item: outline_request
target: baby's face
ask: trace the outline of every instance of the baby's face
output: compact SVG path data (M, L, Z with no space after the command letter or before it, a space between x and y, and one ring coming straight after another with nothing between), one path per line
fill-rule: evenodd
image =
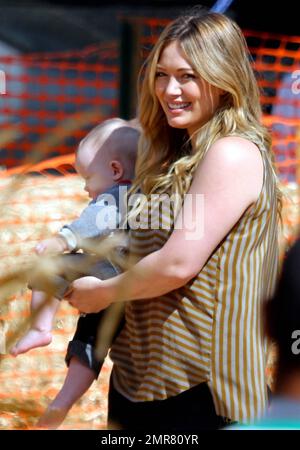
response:
M109 161L104 157L97 155L97 163L93 162L92 152L85 151L85 149L80 149L76 156L75 168L85 181L85 185L84 189L88 192L89 197L92 199L96 199L100 194L104 192L114 184L113 171L110 166Z

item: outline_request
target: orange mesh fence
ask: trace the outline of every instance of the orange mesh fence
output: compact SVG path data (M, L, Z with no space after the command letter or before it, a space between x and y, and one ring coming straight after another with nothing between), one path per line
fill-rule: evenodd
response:
M104 45L93 45L81 51L33 54L17 56L0 56L0 68L5 74L6 93L0 97L0 125L1 129L0 146L0 164L9 168L26 162L26 158L32 149L39 146L47 133L58 135L58 129L66 130L59 141L47 148L38 148L38 158L43 159L73 152L75 146L78 142L94 124L99 123L99 117L109 117L117 114L119 75L118 61L119 57L119 51L116 43L111 43ZM81 123L77 121L87 115L86 120ZM72 124L76 123L77 127L73 129Z
M254 59L254 67L258 74L259 83L262 90L262 95L261 99L264 112L266 116L266 122L270 127L273 134L273 147L279 168L279 172L282 180L291 181L299 181L299 175L298 168L300 156L300 69L300 36L293 37L266 33L255 33L249 31L245 32L250 50Z
M8 168L23 163L31 149L38 147L38 154L41 159L73 152L75 146L89 128L99 121L97 117L108 117L117 114L119 93L119 46L114 42L104 45L94 45L80 51L0 57L0 68L6 73L6 94L0 97L0 125L2 130L0 140L0 164ZM274 149L278 162L296 158L299 145L300 93L300 38L259 32L245 31L262 91L262 102L264 113L273 117L273 122L269 121L274 137ZM134 19L142 25L142 41L143 57L145 57L168 20L167 19ZM284 165L280 167L280 174L288 181L295 181L297 176L295 166ZM61 129L65 130L59 141L47 147L40 147L46 133L58 134ZM87 119L73 129L70 125L88 114Z
M118 100L118 49L114 43L105 47L97 45L79 52L0 58L0 64L6 64L8 76L7 85L7 94L0 98L0 123L3 130L0 136L1 164L11 169L0 173L0 203L1 207L0 226L0 270L1 276L23 267L31 258L35 244L56 232L62 225L71 221L80 213L88 200L83 190L83 182L74 171L74 144L95 124L107 117L117 114ZM66 370L64 359L67 343L75 330L77 316L75 310L63 301L55 321L53 342L47 347L31 351L15 359L6 354L5 342L20 337L22 325L29 316L29 304L30 292L25 286L0 300L0 428L31 428L62 385ZM299 66L300 37L277 36L247 31L246 34L263 93L264 123L273 130L276 161L284 193L289 194L284 200L282 245L293 242L298 232L299 218L299 131L300 127L299 94L292 91L297 85L297 78L291 78ZM95 429L105 427L107 383L111 364L107 361L100 379L75 406L62 427ZM144 29L142 45L145 56L167 21L142 19ZM33 164L28 156L33 149L44 161ZM272 378L272 368L269 364L268 375ZM45 155L52 158L45 161Z

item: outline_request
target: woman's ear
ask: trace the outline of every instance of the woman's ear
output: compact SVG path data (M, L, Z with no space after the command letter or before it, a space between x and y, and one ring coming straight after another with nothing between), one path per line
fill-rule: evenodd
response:
M220 105L222 105L226 103L232 103L232 97L230 93L229 92L222 89L222 91L220 88L220 98L219 96L220 101Z
M224 97L227 93L228 92L223 89L219 88L218 87L219 91L220 97Z
M112 171L113 179L115 181L119 181L123 178L124 170L122 164L117 160L112 160L109 165Z

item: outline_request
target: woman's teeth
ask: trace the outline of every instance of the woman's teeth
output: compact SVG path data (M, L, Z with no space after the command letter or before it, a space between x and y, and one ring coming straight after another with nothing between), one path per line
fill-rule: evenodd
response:
M176 104L168 103L168 108L172 110L180 109L184 109L188 107L189 105L190 107L190 103L181 103Z

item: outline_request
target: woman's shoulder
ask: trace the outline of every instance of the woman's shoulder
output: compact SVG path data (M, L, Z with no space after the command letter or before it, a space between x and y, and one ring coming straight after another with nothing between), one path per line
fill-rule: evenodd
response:
M248 171L252 169L257 170L262 168L262 158L260 148L250 140L243 137L235 136L229 136L220 138L214 142L208 150L204 158L206 164L217 166L229 171L237 169L240 171Z
M212 144L209 150L210 154L214 154L219 157L232 162L244 160L255 159L261 160L260 151L259 147L254 143L248 139L243 137L237 136L229 136L220 138Z
M242 204L247 203L247 207L257 200L263 184L264 166L259 148L251 141L242 137L230 136L228 137L222 137L213 143L198 166L194 176L194 183L197 188L202 189L204 182L207 189L217 189L224 192L229 196L234 195L237 203L240 198Z

